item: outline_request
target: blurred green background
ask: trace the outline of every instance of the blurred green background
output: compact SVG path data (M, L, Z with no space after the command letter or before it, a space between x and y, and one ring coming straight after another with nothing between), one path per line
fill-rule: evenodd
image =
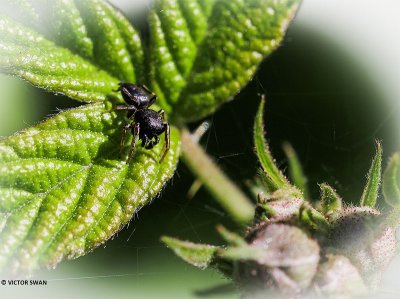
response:
M329 182L348 203L359 199L370 163L375 150L374 139L382 140L385 154L385 162L392 152L400 148L400 140L397 133L397 106L389 98L381 79L367 66L361 63L357 53L335 41L306 23L301 12L290 28L283 45L264 62L254 78L233 102L226 104L214 115L206 119L213 124L202 140L203 145L230 177L246 190L246 183L257 175L257 164L252 141L252 128L254 115L258 106L260 93L266 94L267 100L265 118L267 135L273 153L282 169L286 169L286 162L281 148L282 142L289 141L297 151L308 176L313 197L318 198L318 183ZM2 298L21 297L27 295L31 298L51 298L56 295L60 298L113 298L234 298L238 296L230 283L217 272L212 270L202 271L186 264L159 243L160 235L169 235L197 242L222 243L215 230L215 225L221 223L230 228L236 228L227 215L202 188L191 200L186 196L194 178L181 162L174 177L152 204L142 209L117 236L87 256L60 264L55 271L40 271L34 278L49 280L46 287L6 287L2 288ZM53 95L36 89L17 79L0 76L0 135L5 136L38 122L62 109L79 105L66 97ZM133 23L141 27L145 36L146 29L143 25L144 16L139 9ZM199 124L191 124L194 129Z

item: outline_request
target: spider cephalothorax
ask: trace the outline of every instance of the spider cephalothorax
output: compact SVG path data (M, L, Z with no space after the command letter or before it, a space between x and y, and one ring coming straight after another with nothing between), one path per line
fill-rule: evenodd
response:
M157 96L144 85L138 85L130 83L125 83L121 82L118 89L115 91L120 91L124 100L127 105L119 105L115 107L115 110L127 110L129 119L133 121L123 127L123 133L121 143L121 148L123 148L127 131L131 130L133 137L128 157L128 162L129 162L133 154L138 137L142 142L142 146L147 149L150 149L160 142L158 136L165 132L165 148L160 161L164 158L170 147L170 127L168 123L164 121L164 111L162 110L157 112L148 108L154 103L157 98Z

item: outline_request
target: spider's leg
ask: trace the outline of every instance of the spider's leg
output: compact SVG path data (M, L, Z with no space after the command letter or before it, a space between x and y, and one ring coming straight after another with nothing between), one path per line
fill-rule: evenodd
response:
M117 105L115 106L114 106L112 110L114 111L119 110L130 110L135 111L138 109L133 105Z
M127 163L129 164L130 161L132 157L134 151L136 147L136 142L140 132L140 124L138 123L136 123L133 128L133 132L132 130L133 135L130 149L129 151Z
M154 94L153 94L150 99L148 107L149 107L154 104L154 103L157 99L157 96Z
M156 100L157 99L157 95L152 91L145 85L137 85L139 86L145 90L146 92L150 94L150 98L148 103L147 103L146 107L150 107Z
M156 96L153 92L147 105L146 106L146 107L150 107L157 99L157 94Z
M124 147L126 135L128 130L132 128L132 124L127 124L129 125L125 125L123 128L122 136L120 144L120 155L122 155Z
M130 110L129 112L128 110L127 117L129 119L131 119L133 115L134 116L136 112L136 110Z
M147 92L152 95L155 95L155 93L150 90L146 85L142 84L141 85L137 85L142 88Z
M165 111L162 109L158 111L158 113L161 117L164 122L165 118Z
M170 125L168 123L164 123L165 133L165 145L164 150L162 156L160 160L161 163L163 160L170 148Z

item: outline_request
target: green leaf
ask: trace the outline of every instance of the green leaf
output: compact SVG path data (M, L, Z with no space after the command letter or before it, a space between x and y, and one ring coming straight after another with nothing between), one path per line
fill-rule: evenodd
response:
M142 78L136 78L135 74L134 65L131 61L141 57L136 63L143 64L143 56L140 44L140 39L138 35L126 19L106 2L101 0L85 0L83 1L74 1L80 10L89 35L92 38L94 46L94 61L102 68L106 70L115 77L122 81L144 83ZM131 57L130 50L135 51ZM137 46L132 45L137 42Z
M81 101L90 102L108 100L117 101L117 95L111 91L117 88L118 82L123 81L144 83L145 79L144 62L144 55L140 38L137 32L119 11L115 10L109 3L99 0L85 0L81 1L63 0L41 0L38 4L41 23L33 28L29 28L18 22L4 15L0 16L0 69L10 74L19 76L37 86L56 93L62 93L70 97Z
M266 182L268 188L268 192L273 192L279 189L285 188L290 189L290 185L286 178L278 168L271 154L267 143L265 137L263 115L265 100L264 95L261 100L254 124L254 141L257 155L263 169L263 176Z
M42 0L42 5L47 7L46 14L52 24L51 29L50 36L58 45L69 49L73 52L85 58L89 59L93 58L93 43L88 34L87 29L81 16L80 13L73 0ZM47 16L41 16L44 18Z
M97 103L65 111L31 128L0 141L0 218L5 219L0 231L0 267L9 271L31 271L42 266L53 267L64 258L74 258L85 254L107 240L124 226L139 209L157 195L175 170L179 154L179 135L176 129L171 129L171 148L162 163L159 162L164 143L163 141L152 150L145 150L139 145L129 165L120 156L120 142L122 125L126 122L124 113L113 111L110 104Z
M206 244L198 244L186 241L182 241L178 239L170 237L164 236L161 239L163 243L164 243L173 250L175 254L187 262L199 268L204 269L208 267L212 262L219 247Z
M326 215L330 215L330 214L339 212L342 208L342 200L341 198L332 187L325 183L321 183L320 186L321 193L320 198L321 196L322 212Z
M383 191L385 202L392 207L397 208L395 209L400 209L400 153L398 152L392 156L383 176Z
M310 197L307 184L307 178L305 175L300 162L296 153L292 146L288 143L284 143L283 148L287 157L288 161L289 169L289 174L291 179L293 183L298 189L302 191L304 198L309 199L310 199Z
M59 47L36 32L4 16L0 16L0 69L10 74L18 76L32 83L37 86L56 93L62 93L72 98L82 101L89 102L102 101L117 96L112 90L118 86L118 80L77 55L74 54L67 49Z
M244 87L254 74L260 62L279 45L284 35L285 31L299 4L300 0L282 0L278 1L266 0L158 0L149 16L151 40L150 45L151 70L150 77L151 88L159 95L163 108L173 113L173 117L185 121L193 121L202 118L216 110L220 105L229 100Z
M377 201L379 188L381 180L381 174L382 152L382 146L378 140L376 143L376 154L372 161L371 167L368 174L367 182L360 200L360 205L362 206L375 207Z

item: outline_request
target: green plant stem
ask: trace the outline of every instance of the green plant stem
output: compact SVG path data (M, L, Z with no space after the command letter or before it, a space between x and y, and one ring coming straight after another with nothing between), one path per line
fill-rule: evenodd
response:
M226 176L205 152L198 143L194 141L189 131L184 127L181 132L181 137L183 158L185 163L196 176L198 177L213 196L230 215L238 222L242 224L250 222L254 216L254 207L251 202L243 192Z

